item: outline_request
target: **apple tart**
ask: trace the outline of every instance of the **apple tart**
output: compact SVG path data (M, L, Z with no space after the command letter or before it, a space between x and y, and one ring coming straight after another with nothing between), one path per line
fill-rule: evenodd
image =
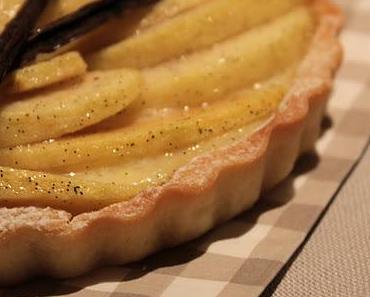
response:
M29 34L17 56L9 51L8 57L15 56L0 86L0 284L13 284L37 275L45 275L60 278L72 277L85 273L98 265L123 264L141 259L156 251L193 239L254 205L262 191L268 190L288 175L300 154L312 149L319 132L334 74L341 60L341 49L337 36L343 21L341 11L327 0L178 0L144 1L131 5L118 7L116 3L128 1L56 0L45 4L34 23L34 32ZM0 12L0 31L5 42L12 16L19 14L27 0L6 1ZM110 5L116 5L119 12L111 10ZM80 23L76 28L71 28L71 23Z

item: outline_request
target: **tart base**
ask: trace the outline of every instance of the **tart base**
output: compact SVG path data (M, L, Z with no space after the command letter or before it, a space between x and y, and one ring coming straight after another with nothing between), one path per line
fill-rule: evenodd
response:
M231 218L253 206L260 194L274 186L290 173L298 156L302 153L312 149L320 131L320 126L333 80L333 75L341 60L341 48L336 36L343 23L343 17L341 11L327 0L317 0L312 3L317 12L319 24L308 53L299 68L297 76L280 109L271 121L251 136L226 147L197 157L176 172L171 180L162 186L145 190L130 201L114 204L95 212L84 213L73 217L69 212L47 208L24 207L10 208L0 208L0 284L5 285L15 284L37 275L45 275L57 278L64 278L78 276L98 266L112 264L123 264L141 259L165 247L171 247L198 237L215 226Z

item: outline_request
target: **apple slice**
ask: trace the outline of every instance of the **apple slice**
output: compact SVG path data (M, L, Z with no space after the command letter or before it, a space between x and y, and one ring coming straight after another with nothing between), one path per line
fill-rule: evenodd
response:
M25 98L10 98L10 102L5 102L0 105L0 147L12 146L40 141L60 136L69 133L77 131L83 128L99 122L106 118L115 114L125 108L138 97L141 86L141 77L138 72L131 70L117 70L119 71L96 72L92 72L81 78L47 90L40 92L33 96Z
M284 13L290 9L295 5L304 1L300 0L272 0L264 1L246 0L242 1L238 0L213 0L205 3L183 14L145 30L136 32L133 36L118 43L105 48L87 57L88 64L93 69L109 69L123 67L129 67L142 68L156 65L171 58L214 44L214 43L253 27Z
M309 9L301 7L293 10L279 19L219 44L210 49L196 53L174 62L161 65L143 71L145 84L143 89L141 101L145 101L146 105L155 107L166 106L177 106L194 105L217 99L236 89L245 87L253 83L263 79L296 63L304 54L314 28L314 20Z
M35 170L46 169L67 171L76 170L80 167L99 165L100 163L105 165L118 161L122 162L177 149L186 146L198 143L204 140L227 132L233 129L237 129L250 123L270 116L277 108L285 93L287 84L287 76L264 83L259 90L249 89L230 96L227 100L223 100L212 105L205 109L199 109L186 115L176 116L140 124L136 124L114 131L103 132L85 136L77 136L59 140L49 143L43 143L0 150L0 164L17 168L31 169Z
M96 210L113 203L127 200L140 191L149 185L143 184L137 185L123 184L119 185L117 184L85 181L77 178L71 177L24 170L16 170L5 167L0 167L0 205L3 207L13 207L31 205L29 206L52 207L59 209L65 209L75 214L85 211L91 211Z
M139 27L136 29L142 29L156 25L170 18L172 18L180 14L188 11L207 2L214 1L212 0L164 0L157 2L153 7L141 21Z
M34 90L46 87L56 83L65 81L87 73L87 65L78 52L70 52L63 55L58 56L50 60L31 65L15 71L2 83L2 92L10 94L20 93Z

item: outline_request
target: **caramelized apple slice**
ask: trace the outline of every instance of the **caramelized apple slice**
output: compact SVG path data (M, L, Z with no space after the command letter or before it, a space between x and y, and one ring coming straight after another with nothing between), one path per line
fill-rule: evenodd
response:
M208 46L251 27L257 25L285 12L296 4L304 1L300 0L272 0L264 1L246 0L242 1L238 0L214 0L199 6L194 9L175 18L169 20L142 32L111 46L105 48L87 57L89 66L93 69L109 69L123 67L130 67L141 68L155 65L166 60L203 47Z
M280 78L264 84L258 91L249 89L230 97L227 101L218 102L203 110L199 110L184 116L169 118L148 123L133 125L120 130L58 140L52 143L45 143L0 150L0 164L17 168L42 169L58 168L64 170L74 170L80 166L98 164L106 164L117 160L122 161L129 160L175 149L197 143L205 139L222 134L232 129L238 128L252 122L269 116L275 111L285 92L286 86L284 79Z
M173 63L164 64L144 71L145 86L143 90L142 99L149 106L179 106L190 105L217 99L229 92L260 80L282 70L298 61L304 53L314 26L314 21L308 9L298 8L275 21L261 27L252 30L218 45L211 49L191 55Z
M45 207L45 206L68 210L75 214L85 211L91 211L96 210L113 203L123 201L130 198L141 190L148 186L144 184L138 185L118 185L110 183L104 183L84 181L83 180L65 176L48 174L41 172L36 172L24 170L16 170L4 167L0 167L0 205L8 207L25 206L27 205Z
M126 70L118 70L120 71L96 72L92 72L82 78L59 87L42 92L34 96L8 103L3 103L0 109L0 147L11 146L39 141L61 136L67 133L70 133L99 122L104 119L122 110L134 100L138 97L141 86L140 76L136 71Z
M2 86L2 92L12 94L24 92L42 88L85 74L87 69L87 65L78 52L70 52L47 61L38 63L15 71L5 80Z

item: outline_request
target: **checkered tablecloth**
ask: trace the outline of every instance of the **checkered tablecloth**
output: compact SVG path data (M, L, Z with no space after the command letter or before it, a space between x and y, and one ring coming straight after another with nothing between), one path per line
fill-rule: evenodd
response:
M329 115L323 123L323 134L318 142L316 152L300 158L292 175L270 193L264 196L254 208L228 223L221 226L199 239L180 247L164 251L141 262L126 266L103 269L80 278L64 281L38 280L17 288L0 291L0 296L34 296L139 297L183 297L191 296L214 297L250 297L259 296L305 239L358 159L368 140L370 132L370 0L341 0L341 4L347 13L349 20L342 37L345 48L345 62L340 72L329 106Z

